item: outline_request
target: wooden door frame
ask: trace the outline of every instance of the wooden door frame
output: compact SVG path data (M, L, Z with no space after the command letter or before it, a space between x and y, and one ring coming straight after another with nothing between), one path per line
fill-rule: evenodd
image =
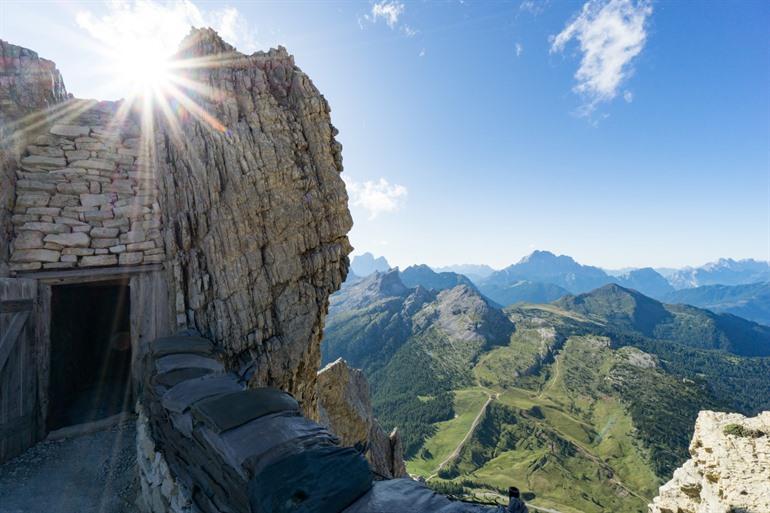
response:
M36 400L37 396L34 356L34 327L37 286L35 280L21 280L14 278L2 277L1 287L4 292L0 301L0 315L8 316L2 324L4 329L0 334L0 373L8 372L0 377L0 386L9 386L0 390L0 463L15 456L36 442L37 430Z
M171 329L168 290L162 263L124 268L115 267L105 268L61 270L25 273L18 273L17 278L32 278L37 280L38 289L35 320L35 354L37 370L37 382L38 439L44 438L47 433L46 429L49 406L49 394L51 341L50 332L52 287L64 285L86 285L92 283L111 281L125 281L129 287L132 358L132 389L135 399L141 392L142 377L137 374L141 367L138 363L146 351L147 345L152 339L170 334Z

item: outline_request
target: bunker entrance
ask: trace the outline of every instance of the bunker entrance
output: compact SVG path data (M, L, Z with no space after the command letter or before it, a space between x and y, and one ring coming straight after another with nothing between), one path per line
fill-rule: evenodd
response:
M48 431L71 425L86 423L108 417L131 409L131 384L130 294L127 281L52 286L50 338L51 342L50 365Z

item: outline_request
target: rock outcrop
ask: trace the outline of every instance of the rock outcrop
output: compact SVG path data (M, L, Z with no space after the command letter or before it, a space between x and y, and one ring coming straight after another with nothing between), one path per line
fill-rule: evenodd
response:
M179 103L188 112L171 123L161 112L156 112L158 168L169 276L179 326L194 327L224 350L227 367L247 371L252 386L274 386L293 393L309 416L316 419L316 373L320 363L320 338L329 295L340 287L347 273L351 248L346 235L352 225L342 178L341 145L334 139L337 132L330 120L328 103L283 47L246 56L235 51L210 29L194 30L182 44L179 60L193 59L198 65L182 72L199 86L185 91L190 99Z
M674 477L660 488L659 496L655 498L649 508L650 513L759 513L770 512L770 412L764 412L753 418L747 418L739 414L701 411L697 420L690 448L691 459L674 472Z
M52 107L66 101L68 96L60 74L53 62L41 58L33 51L0 40L0 276L6 276L9 271L7 263L10 251L9 244L12 229L11 218L15 203L16 171L21 152L26 143L26 137L32 129L47 122Z
M321 424L328 426L332 432L339 436L343 445L366 448L366 458L370 462L373 471L381 477L390 478L407 476L403 457L403 448L397 429L389 435L384 431L374 417L370 397L369 386L364 373L357 369L351 369L343 359L337 359L318 372L319 414Z

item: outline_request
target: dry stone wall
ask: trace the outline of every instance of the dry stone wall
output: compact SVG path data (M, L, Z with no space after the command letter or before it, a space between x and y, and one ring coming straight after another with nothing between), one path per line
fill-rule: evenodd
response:
M160 208L154 168L147 158L142 158L140 132L137 123L121 112L121 103L76 100L71 108L79 114L51 126L46 133L32 137L16 173L16 198L12 219L14 234L10 261L12 271L25 271L158 263L164 261Z
M67 101L68 96L60 74L53 62L41 58L33 51L0 40L0 276L6 276L9 272L8 263L12 230L11 218L15 202L16 169L29 129L45 123L48 110Z

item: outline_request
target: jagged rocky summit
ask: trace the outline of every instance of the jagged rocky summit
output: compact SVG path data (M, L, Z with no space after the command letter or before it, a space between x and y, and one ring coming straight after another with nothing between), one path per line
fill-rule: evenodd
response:
M660 488L659 496L655 498L649 508L650 513L770 513L770 410L751 418L735 413L722 413L710 411L701 411L697 420L690 448L691 458L675 471L672 479Z

